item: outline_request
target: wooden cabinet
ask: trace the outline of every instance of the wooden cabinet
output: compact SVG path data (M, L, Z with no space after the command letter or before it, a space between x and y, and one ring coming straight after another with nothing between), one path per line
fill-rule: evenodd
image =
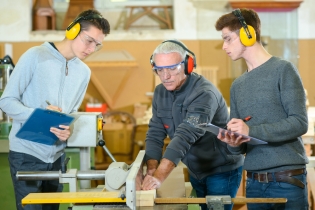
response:
M287 11L288 10L292 10L298 8L303 1L304 0L259 0L253 1L235 0L229 0L229 4L230 4L232 8L249 8L257 10L262 10L267 11L265 10L272 11L276 11L283 10Z

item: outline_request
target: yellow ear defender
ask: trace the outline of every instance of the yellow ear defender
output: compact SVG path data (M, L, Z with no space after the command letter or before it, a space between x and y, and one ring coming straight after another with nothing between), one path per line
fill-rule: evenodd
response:
M81 28L80 23L78 23L72 22L68 27L66 31L66 34L65 35L67 39L72 40L76 38L76 37L79 33ZM68 29L69 27L69 31ZM74 26L71 26L72 25Z
M81 28L80 21L85 20L87 20L99 18L103 18L102 16L97 14L93 14L93 15L82 16L77 18L67 27L65 35L67 39L71 40L75 39L80 32Z
M256 35L255 30L252 26L248 25L247 25L249 33L251 36L251 38L248 37L248 34L243 27L242 29L241 27L240 32L240 39L243 45L247 46L251 46L255 44L256 40Z
M232 14L233 13L239 20L242 26L242 27L240 30L239 34L241 42L244 46L251 46L255 44L256 40L256 34L255 29L251 26L246 24L245 20L241 13L240 9L236 9L237 10L233 10Z

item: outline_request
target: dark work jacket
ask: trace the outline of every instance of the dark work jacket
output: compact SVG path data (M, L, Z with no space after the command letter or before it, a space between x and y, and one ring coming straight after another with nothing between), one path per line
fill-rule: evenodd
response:
M155 88L152 104L152 116L146 138L146 155L145 160L154 159L159 161L163 158L170 160L176 165L181 161L187 166L190 174L195 178L200 179L213 174L225 172L235 169L243 165L244 158L243 155L232 155L227 148L226 144L217 139L215 135L211 133L195 127L196 124L203 123L210 123L223 128L229 120L229 116L226 103L218 89L210 82L203 77L195 73L188 75L186 81L179 90L173 91L166 90L162 83ZM162 151L165 137L168 136L171 140L162 158Z

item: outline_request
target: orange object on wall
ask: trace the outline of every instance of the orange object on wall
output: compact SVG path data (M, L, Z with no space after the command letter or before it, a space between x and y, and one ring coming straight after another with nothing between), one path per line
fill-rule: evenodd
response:
M86 110L84 111L89 112L97 112L106 113L107 109L107 104L103 103L104 104L98 103L87 103L86 108Z

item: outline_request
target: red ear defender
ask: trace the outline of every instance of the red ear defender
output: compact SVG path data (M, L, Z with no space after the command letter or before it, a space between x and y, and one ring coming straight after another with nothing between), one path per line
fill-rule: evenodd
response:
M188 55L186 55L185 64L185 74L187 75L192 73L195 66L194 60L193 57L192 57Z

